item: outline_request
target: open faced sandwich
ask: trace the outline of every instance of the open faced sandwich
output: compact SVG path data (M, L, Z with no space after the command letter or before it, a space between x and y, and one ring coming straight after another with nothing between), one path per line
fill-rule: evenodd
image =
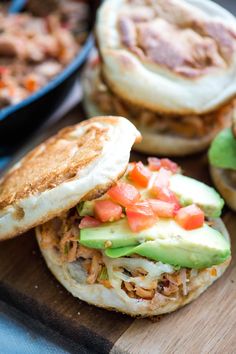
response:
M63 130L28 154L4 176L1 182L0 207L0 238L4 239L12 237L35 226L39 246L49 268L62 285L73 295L91 304L108 309L119 311L134 316L152 316L166 313L176 310L196 298L224 272L230 261L230 243L228 235L220 216L224 202L214 189L200 182L181 174L179 166L168 159L149 158L147 166L140 162L129 163L130 149L134 143L140 141L140 134L127 119L119 117L98 117Z

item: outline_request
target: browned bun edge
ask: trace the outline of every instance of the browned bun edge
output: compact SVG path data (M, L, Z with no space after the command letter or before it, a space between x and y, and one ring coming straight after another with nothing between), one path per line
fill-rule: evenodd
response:
M210 168L210 173L213 181L216 187L225 200L227 204L232 210L236 211L236 188L233 187L229 182L227 176L227 171L223 169L215 167L211 165Z

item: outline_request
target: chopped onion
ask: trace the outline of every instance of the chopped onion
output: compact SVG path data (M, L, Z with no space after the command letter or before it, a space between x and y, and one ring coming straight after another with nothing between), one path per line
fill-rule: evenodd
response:
M188 290L186 282L187 282L187 280L186 269L184 268L183 267L180 271L180 275L182 282L183 290L183 294L185 297L188 293Z

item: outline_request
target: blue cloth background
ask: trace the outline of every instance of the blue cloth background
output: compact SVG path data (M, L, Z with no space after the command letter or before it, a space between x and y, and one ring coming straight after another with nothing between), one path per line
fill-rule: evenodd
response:
M0 302L0 353L5 354L62 354L74 352L73 345L63 343L63 339L58 335L47 329L41 324L28 318L24 315L16 310ZM62 349L66 347L71 347L68 349Z

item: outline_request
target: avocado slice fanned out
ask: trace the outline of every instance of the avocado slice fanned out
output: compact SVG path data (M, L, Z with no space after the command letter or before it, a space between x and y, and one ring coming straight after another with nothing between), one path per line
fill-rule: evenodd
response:
M168 240L157 240L155 241L148 241L137 246L131 246L105 250L105 254L109 257L114 258L129 256L133 254L137 254L148 258L152 260L159 261L175 266L185 267L189 268L200 269L207 268L222 263L229 258L230 254L230 250L227 248L226 244L222 242L222 244L215 248L206 248L202 247L189 249L189 244L185 243L185 247L181 247L181 244L176 245L174 239L171 245Z
M171 191L175 193L180 200L181 205L186 206L191 204L195 204L199 206L204 212L207 217L220 217L222 209L224 205L224 201L216 191L215 189L201 182L189 177L184 176L179 174L176 174L170 177L170 187Z
M105 249L105 254L110 257L114 258L136 254L144 256L150 259L177 266L193 268L204 268L221 263L230 257L230 245L220 232L210 227L206 224L202 227L194 230L188 231L179 226L174 220L168 219L159 219L157 223L152 227L141 232L137 233L133 233L129 228L126 220L122 220L96 228L85 229L81 230L80 239L81 244L88 247L95 248ZM110 248L105 248L107 244Z

